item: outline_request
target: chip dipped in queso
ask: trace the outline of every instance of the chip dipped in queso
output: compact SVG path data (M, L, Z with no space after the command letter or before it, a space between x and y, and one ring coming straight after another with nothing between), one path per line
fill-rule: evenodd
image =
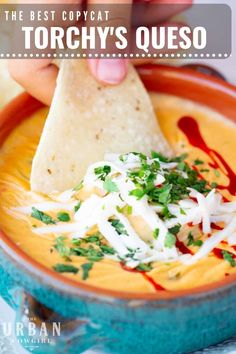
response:
M43 109L20 124L7 138L1 149L0 182L0 210L1 214L0 227L20 248L38 262L58 273L75 281L83 282L102 288L140 293L151 293L189 289L212 283L228 276L236 271L236 181L234 169L236 158L234 151L236 131L235 125L214 111L180 98L152 93L151 97L163 132L176 155L172 157L168 157L158 151L152 151L148 154L141 151L133 151L124 154L107 152L103 160L90 164L83 178L72 188L59 193L42 194L31 191L29 182L32 161L43 127L47 110ZM71 171L64 171L65 175Z

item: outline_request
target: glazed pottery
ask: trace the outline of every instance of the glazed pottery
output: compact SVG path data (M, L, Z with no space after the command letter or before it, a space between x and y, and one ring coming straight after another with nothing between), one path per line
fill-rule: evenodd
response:
M81 353L87 349L99 350L105 353L122 354L134 353L139 354L164 354L187 353L223 341L236 333L236 317L234 313L236 302L236 275L229 276L223 281L192 290L165 293L160 291L155 294L137 294L104 290L69 280L37 263L16 246L5 233L0 233L0 294L15 310L17 314L16 322L23 322L26 329L29 320L33 317L39 332L40 322L45 321L49 326L55 321L62 323L60 336L50 336L50 343L45 344L39 341L35 345L27 343L28 333L24 332L21 337L24 345L35 353L42 354ZM189 68L176 68L165 66L155 66L149 65L140 67L139 72L144 83L148 90L171 94L189 99L205 105L214 109L232 120L236 121L236 88L220 79L196 72ZM41 107L40 103L25 93L15 99L0 112L0 142L2 143L11 130L24 119ZM36 334L40 340L40 332Z

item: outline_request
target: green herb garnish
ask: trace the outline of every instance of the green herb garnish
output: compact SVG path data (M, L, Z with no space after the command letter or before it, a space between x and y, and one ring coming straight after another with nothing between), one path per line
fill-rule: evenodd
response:
M76 267L71 265L65 264L56 264L53 268L56 272L63 273L72 273L77 274L79 271L80 270Z
M180 214L185 215L186 215L186 213L181 207L180 209Z
M82 203L80 202L82 201L77 201L79 202L75 205L74 210L74 212L77 212L80 208Z
M115 182L112 181L112 179L108 178L107 177L103 184L103 188L109 193L115 192L119 192L118 186L117 186Z
M195 240L191 232L189 232L188 237L188 241L187 246L191 246L191 245L200 247L201 245L202 247L203 241L201 240Z
M195 166L204 164L204 162L203 161L199 159L195 159L194 162L194 164Z
M229 264L233 267L235 267L236 266L236 262L234 258L233 259L233 255L225 250L222 250L222 254L225 261L229 262Z
M159 234L159 229L157 228L153 231L153 235L154 239L157 239Z
M169 159L160 153L159 153L155 151L151 151L151 158L153 159L157 159L162 162L167 162L165 163L169 162Z
M61 257L63 257L65 260L70 261L70 256L71 252L69 247L65 244L66 237L62 236L60 236L56 238L56 244L54 246L55 249L57 250Z
M171 234L176 235L179 233L181 226L182 225L178 224L176 225L171 228L168 229L170 230L168 230Z
M39 210L34 207L32 207L31 217L35 218L36 219L41 221L46 224L56 224L56 221L49 215Z
M62 222L66 222L70 221L70 215L66 212L58 212L57 215L57 219Z
M111 171L111 167L108 165L103 165L105 166L95 168L94 171L95 175L97 175L97 177L103 181L105 181L105 180L107 176Z
M100 243L100 236L102 236L98 233L95 234L90 236L89 236L83 239L85 242L90 243L88 242L93 243Z
M100 244L100 248L105 254L114 255L116 253L114 249L112 247L102 244L101 246Z
M85 280L89 277L89 273L93 266L93 263L91 262L89 263L85 263L81 265L82 270L83 274L82 275L82 279Z
M148 272L152 270L153 268L151 263L147 264L141 264L143 263L139 264L136 268L136 270L143 272Z
M167 232L164 243L164 246L168 248L172 248L176 243L176 239L175 235L171 234L173 233Z
M207 169L201 169L200 172L209 172L211 170Z
M118 212L122 213L126 213L127 215L131 215L132 213L132 206L131 206L127 204L128 205L126 205L123 207L122 208L118 206L116 208Z
M80 183L73 188L73 191L78 191L82 189L83 185L83 179Z
M161 213L164 219L171 219L176 217L175 215L171 214L171 213L166 205L162 210L162 211Z
M115 229L118 234L121 235L127 235L128 237L128 234L123 224L117 219L112 219L114 220L110 220L111 224Z
M217 178L221 177L220 176L220 172L216 169L214 169L214 173Z
M139 188L135 189L129 192L129 195L136 197L138 200L142 198L145 194L145 193L146 192L141 189L137 189Z
M103 254L99 248L96 248L91 245L87 248L79 247L75 247L70 251L74 254L78 256L85 257L89 260L94 262L102 260L104 256L103 255Z
M199 246L198 247L202 246L203 242L202 240L197 240L193 242L194 247L195 246Z

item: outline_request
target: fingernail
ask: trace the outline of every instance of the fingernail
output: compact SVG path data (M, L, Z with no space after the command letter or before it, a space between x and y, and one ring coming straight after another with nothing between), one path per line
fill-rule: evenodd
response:
M127 70L127 64L126 60L122 59L100 59L97 64L97 70L96 75L98 80L109 84L117 84L119 83L125 78Z

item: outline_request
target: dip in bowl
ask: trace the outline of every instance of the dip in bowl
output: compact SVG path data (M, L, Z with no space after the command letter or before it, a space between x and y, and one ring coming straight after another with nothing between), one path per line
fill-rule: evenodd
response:
M66 250L71 247L64 235L57 235L57 240L49 233L39 235L33 231L46 215L38 214L23 215L15 209L44 201L44 196L35 196L29 189L29 177L32 160L46 116L46 108L40 108L40 104L28 96L24 94L2 112L1 189L1 244L3 252L1 259L4 279L20 285L23 289L37 300L66 318L80 319L79 325L75 325L77 331L71 332L68 353L81 352L87 348L98 348L111 353L148 352L175 353L192 351L220 341L234 334L235 325L232 310L234 305L235 277L234 244L221 242L193 264L184 264L178 261L157 263L132 267L107 257L94 261L83 255L72 255L68 263ZM223 203L230 203L234 200L235 192L234 156L235 118L235 89L221 80L195 73L188 69L180 69L165 67L144 66L140 70L141 76L151 96L162 129L167 139L178 155L188 154L184 159L196 173L198 181L206 179L211 186L211 190L217 187L223 197ZM172 229L176 246L182 255L191 256L197 253L202 245L209 237L201 228L201 222L197 226L189 223L187 231L180 235ZM55 342L58 346L57 353L62 352L69 341L65 334ZM92 243L100 242L97 238L97 230L92 230L88 236ZM222 231L223 226L216 222L211 225L213 234ZM21 106L23 111L15 117ZM6 283L2 288L2 292L6 292ZM67 267L58 269L58 265ZM115 219L120 228L119 220ZM52 213L51 218L57 217Z

